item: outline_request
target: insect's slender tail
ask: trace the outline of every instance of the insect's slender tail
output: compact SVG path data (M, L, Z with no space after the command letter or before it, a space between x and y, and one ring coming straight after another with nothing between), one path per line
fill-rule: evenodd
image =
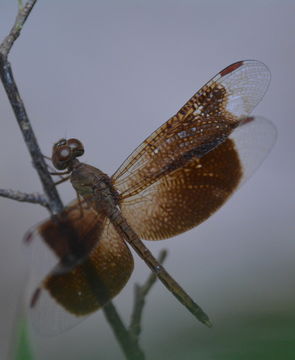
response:
M110 218L114 226L117 230L123 237L132 247L137 253L157 276L159 279L174 296L202 323L209 327L212 327L212 323L211 323L209 318L199 305L195 303L192 299L185 291L169 274L165 269L157 260L147 248L138 236L128 224L127 222L121 214L118 209Z

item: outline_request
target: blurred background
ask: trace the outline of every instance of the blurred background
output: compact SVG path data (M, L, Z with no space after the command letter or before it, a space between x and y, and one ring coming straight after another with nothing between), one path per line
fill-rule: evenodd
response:
M266 63L272 73L271 85L263 101L255 110L254 114L264 116L274 122L278 130L278 140L273 150L254 176L240 189L222 209L199 227L172 239L146 243L155 255L163 248L170 249L166 267L175 278L206 311L215 325L211 330L198 323L158 282L151 291L144 310L143 329L140 342L148 359L294 359L295 355L295 281L294 196L295 70L295 4L293 0L217 1L171 0L73 1L38 1L10 55L15 77L44 155L50 155L52 144L61 137L79 137L86 146L85 161L111 174L140 142L178 110L200 87L225 66L242 59L256 59ZM11 342L13 328L22 296L26 272L29 266L22 241L25 231L49 215L42 207L0 198L0 359L6 358ZM33 339L37 359L47 360L52 359L123 359L122 353L102 312L98 312L74 329L58 337ZM0 85L0 187L29 192L42 191L41 187L4 91ZM124 320L128 323L132 308L134 282L144 282L149 273L146 265L136 257L135 270L127 286L114 301ZM5 37L14 21L17 9L17 0L0 0L0 38ZM69 183L59 187L65 202L75 197Z

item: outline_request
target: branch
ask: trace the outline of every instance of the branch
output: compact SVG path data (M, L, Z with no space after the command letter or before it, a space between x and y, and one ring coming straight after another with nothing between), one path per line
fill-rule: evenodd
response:
M19 4L19 10L14 24L8 36L5 38L0 47L0 57L1 57L5 60L6 60L11 49L15 41L19 36L23 26L29 15L35 4L37 0L28 0L24 7L23 8L20 1Z
M20 9L17 15L15 23L9 34L4 40L0 46L0 77L20 128L25 142L32 158L33 164L38 174L45 193L48 199L48 208L52 214L57 214L63 210L63 205L50 175L33 130L23 102L19 93L12 71L11 66L7 59L10 50L15 41L18 37L23 26L32 9L36 2L36 0L28 0L24 7Z
M144 360L145 356L143 352L140 348L138 344L137 338L135 338L132 334L125 326L112 302L110 301L103 307L103 311L106 318L112 329L114 334L124 353L127 359L134 360Z
M47 198L43 194L35 193L25 193L18 191L2 189L0 189L0 196L22 202L27 202L31 203L38 204L47 208L48 209L49 208L49 204Z

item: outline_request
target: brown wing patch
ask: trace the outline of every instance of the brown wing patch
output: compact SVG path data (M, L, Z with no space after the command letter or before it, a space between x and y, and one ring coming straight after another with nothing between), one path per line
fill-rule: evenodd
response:
M83 216L78 201L73 201L62 213L44 222L38 227L38 231L43 240L55 254L64 268L69 268L74 266L86 257L97 243L103 230L105 222L105 217L87 208L85 203L80 205L83 206Z
M183 167L163 177L149 187L139 195L136 195L124 200L121 205L123 214L130 225L140 237L152 240L167 238L183 232L197 225L205 220L223 204L237 187L242 176L242 169L238 155L236 151L232 140L228 139L225 142L201 158L194 159L189 162Z
M72 232L77 229L76 238L86 242L89 250L89 244L95 244L84 261L70 270L66 271L54 271L46 277L42 285L58 303L71 313L77 316L86 315L98 309L110 299L117 295L127 282L133 270L133 258L128 248L107 219L99 222L96 235L92 227L97 221L97 215L91 210L84 209L84 217L78 216L78 207L74 204L73 211L69 211L67 219L73 226ZM55 232L57 239L61 240L64 233L64 222L60 228L58 224L49 220L46 225L42 225L43 231L42 236L48 238L49 233L51 239ZM59 246L59 253L63 254L65 248L63 246L61 251ZM62 269L65 267L60 265L57 269ZM35 299L37 306L39 301Z

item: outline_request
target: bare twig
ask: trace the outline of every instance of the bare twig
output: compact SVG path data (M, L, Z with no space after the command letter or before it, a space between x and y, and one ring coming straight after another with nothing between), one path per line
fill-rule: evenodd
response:
M18 191L11 190L5 189L0 189L0 196L19 201L23 202L27 202L31 203L38 204L47 208L48 209L49 208L49 204L47 198L43 194L35 193L25 193Z
M32 128L25 107L21 98L15 81L13 75L10 63L8 62L7 57L12 46L19 35L22 28L27 18L36 2L36 0L29 0L19 11L14 24L8 36L4 40L0 46L0 77L6 92L20 128L26 144L31 155L35 169L37 171L45 193L48 199L49 204L48 208L52 214L56 214L62 211L63 206L52 179L49 173Z
M129 327L129 331L134 337L138 339L141 331L141 322L142 314L145 303L145 299L152 286L153 286L157 278L156 274L151 273L146 282L142 285L135 284L134 293L135 300L134 307L131 317L131 322ZM167 256L167 250L161 250L158 258L159 264L163 264Z
M23 26L29 15L35 4L37 0L28 0L26 4L22 8L22 4L19 0L19 10L14 24L8 36L5 38L0 47L0 57L2 57L5 61L7 58L10 50L15 41L19 36Z
M134 360L144 360L145 356L143 352L140 348L138 344L138 340L133 335L125 326L112 302L110 301L103 307L103 311L106 318L114 332L115 336L119 343L127 359Z

